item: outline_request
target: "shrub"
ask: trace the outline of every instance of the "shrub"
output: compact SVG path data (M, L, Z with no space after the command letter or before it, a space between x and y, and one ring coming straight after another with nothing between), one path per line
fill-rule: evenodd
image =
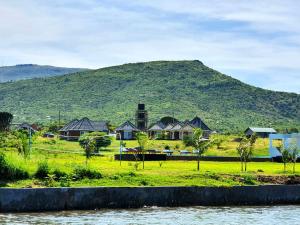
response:
M54 174L48 174L47 178L46 176L45 179L45 183L44 181L45 186L50 187L55 187L56 185L56 181L55 183L56 178Z
M35 174L35 177L40 179L44 179L49 176L47 175L50 174L49 166L48 165L47 161L42 161L44 162L40 162L38 165L38 168Z
M250 175L245 175L242 177L242 181L244 184L251 185L255 185L256 184L256 180L255 177L254 177Z
M149 185L149 183L145 180L141 180L140 185L145 186Z
M59 181L60 181L60 186L63 187L70 187L70 178L67 176L63 176L65 177L61 177Z
M75 168L73 172L73 178L76 180L85 179L83 178L94 179L99 179L103 177L101 173L94 170L92 170L88 168L84 167L79 167L79 166Z
M68 176L67 173L64 172L58 169L56 169L52 172L54 173L50 173L56 176L54 177L58 180L59 180L64 177L67 177Z
M43 141L44 144L54 145L58 142L54 139L48 139Z
M133 166L134 166L135 170L138 170L140 163L139 162L135 162Z
M137 176L135 172L131 171L127 174L132 177L136 177Z
M10 164L6 159L4 154L2 153L0 153L0 175L1 179L8 180L25 179L29 178L29 173L23 169L19 168L14 165Z

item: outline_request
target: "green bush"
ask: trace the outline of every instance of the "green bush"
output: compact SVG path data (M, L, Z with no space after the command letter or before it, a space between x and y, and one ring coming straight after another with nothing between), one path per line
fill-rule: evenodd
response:
M86 178L91 179L99 179L103 177L101 173L94 170L88 169L90 168L83 167L79 167L79 166L75 168L73 172L73 179L78 180Z
M14 165L9 163L6 159L4 154L2 153L0 153L0 178L4 180L10 180L25 179L29 178L29 173L23 169L21 168L19 168Z
M60 186L63 187L70 187L71 183L70 181L71 181L69 177L67 176L63 176L65 177L61 177L59 180L60 182Z
M58 180L59 180L64 177L67 177L69 175L67 173L58 169L55 169L51 174L55 175L55 179Z
M256 183L256 178L254 176L250 175L244 175L241 179L242 182L247 185L255 185Z
M44 162L39 162L37 172L36 170L35 177L40 179L44 179L49 176L47 175L50 174L50 171L47 161L42 161Z

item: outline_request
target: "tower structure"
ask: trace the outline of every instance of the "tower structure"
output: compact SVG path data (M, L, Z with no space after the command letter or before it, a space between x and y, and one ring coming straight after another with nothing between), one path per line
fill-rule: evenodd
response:
M140 104L142 103L138 104L138 108L136 112L136 126L139 130L146 131L148 126L148 113L146 109L145 108L145 104Z

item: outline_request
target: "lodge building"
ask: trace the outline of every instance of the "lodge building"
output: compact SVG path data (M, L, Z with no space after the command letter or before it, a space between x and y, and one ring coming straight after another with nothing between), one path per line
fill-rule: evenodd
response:
M138 108L136 112L135 124L129 121L127 121L118 127L116 129L117 139L126 140L135 139L135 134L140 131L147 132L150 138L155 139L179 140L183 140L187 136L191 136L195 128L201 128L204 132L204 136L208 137L212 130L203 122L201 118L197 117L197 116L191 120L187 120L183 122L181 122L172 117L167 121L163 118L157 122L147 127L148 123L148 114L144 104L138 104Z
M62 139L67 140L78 140L82 134L92 132L104 132L108 134L109 132L107 122L101 121L93 121L85 117L79 120L77 119L73 120L67 124L62 128L59 130L60 136L58 136Z

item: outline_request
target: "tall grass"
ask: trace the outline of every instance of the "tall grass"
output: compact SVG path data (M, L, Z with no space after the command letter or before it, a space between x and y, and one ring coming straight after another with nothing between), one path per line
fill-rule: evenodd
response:
M15 164L8 160L4 153L0 153L0 176L1 180L11 180L24 179L29 178L29 174L26 170L19 166Z

